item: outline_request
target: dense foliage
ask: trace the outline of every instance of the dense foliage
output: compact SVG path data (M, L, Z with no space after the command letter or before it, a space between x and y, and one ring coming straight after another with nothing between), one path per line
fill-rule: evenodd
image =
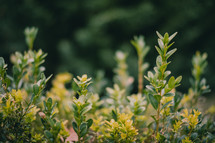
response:
M174 77L168 69L170 63L169 58L176 52L176 48L172 49L174 42L171 42L177 33L170 36L167 32L162 36L158 31L158 46L154 46L158 53L154 70L149 72L144 76L148 66L144 59L150 48L146 45L142 36L136 37L131 42L137 51L138 61L138 93L131 93L131 89L134 81L133 77L129 75L127 63L126 64L127 54L117 50L116 57L117 66L114 70L115 75L113 80L114 84L113 87L106 87L107 96L100 98L99 94L103 91L106 84L107 83L103 73L99 71L95 79L90 78L85 74L72 79L73 75L69 73L61 73L55 76L52 88L48 91L44 90L47 83L52 76L46 77L44 73L45 67L42 66L47 55L40 50L36 51L33 47L34 41L38 32L37 28L28 28L25 30L26 40L29 49L23 53L17 52L10 57L13 64L12 75L7 74L7 65L2 57L0 60L0 76L1 80L0 97L0 142L47 142L51 143L60 142L111 142L115 143L150 142L168 142L183 143L202 142L209 143L215 141L215 107L214 105L202 113L197 107L200 98L204 94L210 91L203 74L207 65L207 54L198 52L193 56L192 61L193 66L192 71L191 84L188 93L182 93L175 88L181 85L182 76ZM144 87L144 79L148 80L149 84Z
M87 0L24 0L20 1L12 0L0 0L0 40L1 54L7 62L11 53L17 51L25 51L25 44L22 34L24 28L32 25L40 28L39 35L35 43L34 49L40 48L49 55L46 59L45 65L47 74L56 74L60 72L69 71L76 75L81 75L87 72L89 76L95 76L94 70L105 70L106 77L112 80L113 74L112 70L115 66L115 62L112 56L117 49L129 52L128 63L129 67L129 74L137 78L137 67L135 51L128 42L135 35L144 34L147 45L153 48L157 38L154 32L158 30L159 32L163 33L167 31L171 33L178 31L180 35L176 37L177 42L174 47L179 47L177 54L173 55L175 64L170 64L169 68L175 73L179 72L183 77L182 85L177 89L183 89L184 93L189 85L189 79L191 62L187 62L195 52L197 50L208 53L208 59L210 63L206 69L208 81L212 89L215 87L215 76L213 76L215 71L215 58L213 58L215 33L215 15L214 11L215 5L215 0L175 0L177 1L167 0L160 1L154 0L119 0L115 1L105 0L95 0L91 1ZM152 69L154 64L154 58L157 54L150 49L148 56L146 56L146 61L150 63L150 69ZM135 80L134 86L137 87L137 80ZM12 65L8 63L9 68ZM111 86L111 80L109 81Z

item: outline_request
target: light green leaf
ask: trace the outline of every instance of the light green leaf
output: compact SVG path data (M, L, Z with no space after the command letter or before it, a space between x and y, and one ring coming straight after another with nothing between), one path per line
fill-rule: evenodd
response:
M177 85L178 84L181 82L182 78L182 76L178 76L180 77L177 77L175 81Z
M171 103L173 101L170 101L166 103L162 106L161 111L163 109Z
M174 88L175 84L175 78L173 76L169 79L168 84L169 88L172 88L170 89Z
M167 93L163 96L167 97L170 97L176 95L174 93L168 92L170 93Z
M176 32L169 37L169 42L176 36L178 32Z
M175 53L177 49L175 48L171 50L166 54L166 59L168 59L171 55Z

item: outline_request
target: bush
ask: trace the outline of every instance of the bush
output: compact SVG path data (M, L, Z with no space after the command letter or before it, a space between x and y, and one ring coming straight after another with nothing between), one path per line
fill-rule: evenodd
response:
M49 142L53 143L58 142L113 142L117 143L144 142L175 142L179 143L206 142L211 142L215 141L215 124L214 119L215 107L212 106L202 114L197 108L198 99L204 94L210 91L209 87L206 83L206 79L202 78L207 62L207 53L202 54L198 52L192 57L193 70L192 68L191 86L188 92L184 94L176 90L176 87L180 86L182 75L176 78L173 76L169 77L172 72L166 69L170 63L169 59L176 51L176 49L170 49L174 42L170 43L177 33L170 36L166 32L163 37L158 31L158 46L154 46L158 53L156 60L156 65L153 72L150 71L144 76L148 66L144 59L150 48L146 45L142 36L134 38L131 42L137 51L138 61L138 93L131 93L132 86L134 78L129 75L126 62L127 54L121 51L117 51L116 56L117 67L114 70L115 75L113 88L105 87L108 95L102 98L99 95L106 85L106 81L103 72L99 71L94 81L85 74L72 79L72 74L68 73L61 73L57 75L52 82L53 86L47 93L44 89L51 76L47 78L44 73L45 68L42 65L45 61L46 54L39 50L37 51L33 50L33 44L38 30L35 28L28 28L25 30L26 42L29 48L24 54L17 52L10 57L13 64L12 76L7 74L7 66L3 58L0 58L0 76L1 80L0 99L0 142ZM144 77L150 83L144 87Z

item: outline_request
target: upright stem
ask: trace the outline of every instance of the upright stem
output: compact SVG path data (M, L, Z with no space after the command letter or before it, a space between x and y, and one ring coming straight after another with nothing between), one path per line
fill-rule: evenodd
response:
M159 131L159 127L160 115L160 100L158 103L157 116L156 128L155 137L156 137ZM160 90L160 94L161 96L161 92ZM158 142L158 141L157 140L157 142Z
M138 93L142 93L143 87L143 73L141 68L142 64L142 59L139 58L138 61Z
M160 114L160 101L158 105L157 116L157 123L155 135L157 135L157 134L159 130L159 126Z

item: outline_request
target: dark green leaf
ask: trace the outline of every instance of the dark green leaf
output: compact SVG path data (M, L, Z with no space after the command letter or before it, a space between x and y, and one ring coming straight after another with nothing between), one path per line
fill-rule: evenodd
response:
M57 104L57 102L52 106L51 111L51 115L54 111L54 109Z
M7 87L10 86L11 82L11 80L7 77L6 76L5 81Z
M39 88L37 84L34 84L33 87L33 91L36 96L39 92Z
M60 130L61 128L61 122L57 122L56 125L57 130Z
M92 126L93 122L93 120L92 119L88 119L87 122L87 127L88 129Z
M79 86L75 83L77 82L72 82L72 88L75 92L79 91Z
M15 79L19 78L17 77L20 73L19 69L15 66L13 66L13 75Z
M78 128L77 123L73 121L72 124L73 128L76 133L78 133Z
M198 133L195 132L191 134L191 139L194 140L198 137Z
M159 103L161 99L161 96L159 95L154 95L155 98Z
M112 116L115 121L117 121L118 117L117 116L117 112L113 110L112 111Z
M45 130L44 132L45 136L49 139L54 137L53 136L51 132L47 130Z
M52 105L52 98L48 98L47 102L46 103L47 108L50 109Z
M33 102L35 95L36 94L32 94L31 99L29 105ZM47 106L45 104L44 102L44 106Z
M155 120L153 121L157 122L157 120L155 116L156 115L151 115L151 117Z
M154 96L150 94L148 94L149 100L152 105L153 106L156 111L158 107L158 102Z
M88 130L87 125L87 123L85 122L83 123L81 123L80 128L80 135L81 137L85 136Z
M0 68L3 68L5 64L4 58L2 57L0 57Z

